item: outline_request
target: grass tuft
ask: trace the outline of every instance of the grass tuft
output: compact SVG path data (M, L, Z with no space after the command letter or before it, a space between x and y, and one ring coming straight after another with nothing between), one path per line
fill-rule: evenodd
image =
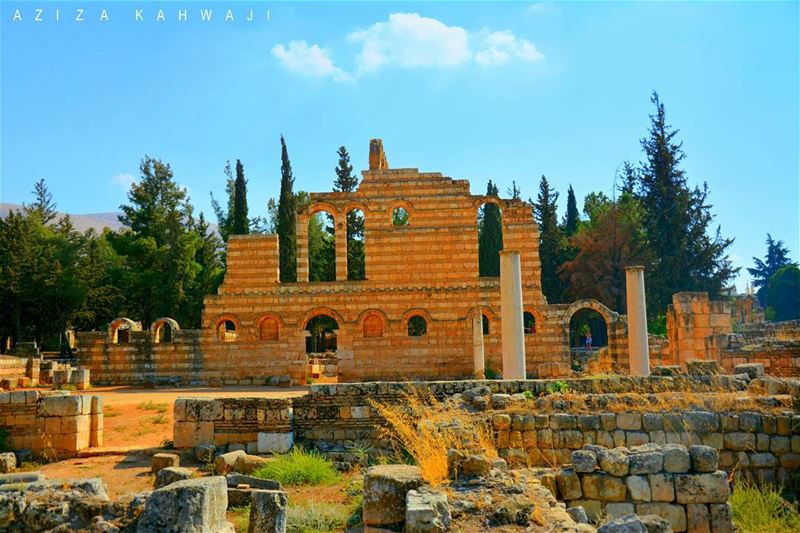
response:
M233 523L236 533L246 533L249 528L250 505L246 506L229 508L228 512L228 518Z
M316 452L296 447L288 453L278 456L254 472L253 475L260 478L274 480L284 485L316 485L331 484L340 481L341 477L334 467L332 463Z
M304 502L297 505L289 506L287 514L287 533L325 533L343 531L349 523L353 511L348 505L324 502Z
M164 403L154 403L151 399L146 402L142 402L137 405L138 409L149 410L153 410L159 413L166 413L168 408L168 404Z
M800 531L800 514L787 502L781 496L779 490L770 485L760 485L744 481L740 481L735 484L733 493L729 501L732 508L732 517L739 533L772 533Z

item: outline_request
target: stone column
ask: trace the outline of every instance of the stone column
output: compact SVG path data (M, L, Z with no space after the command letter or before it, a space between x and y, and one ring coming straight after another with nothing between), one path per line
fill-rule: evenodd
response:
M628 334L629 364L631 375L646 376L650 375L649 354L644 277L644 268L640 266L629 266L625 268L626 274L626 291Z
M485 377L484 371L485 367L483 335L482 314L480 307L477 311L473 316L472 320L473 340L474 371L473 374L475 379L484 379Z
M309 216L298 216L296 223L296 258L297 282L309 282L309 267L308 244L308 228Z
M502 250L500 254L500 280L501 302L502 340L502 373L503 379L526 379L525 352L523 322L523 311L520 254L519 250Z
M341 215L334 219L335 236L335 277L336 281L347 281L348 277L347 266L347 232L346 215Z

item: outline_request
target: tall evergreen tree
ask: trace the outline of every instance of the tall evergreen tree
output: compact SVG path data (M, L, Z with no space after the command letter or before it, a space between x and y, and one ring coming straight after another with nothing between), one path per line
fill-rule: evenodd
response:
M630 194L635 194L638 180L637 172L635 167L628 160L624 161L621 175L622 183L619 188L620 192Z
M564 285L558 274L562 258L561 253L563 235L558 223L557 210L557 202L559 194L551 189L546 177L542 175L539 186L539 192L536 201L528 200L532 205L533 215L539 226L539 253L541 265L541 277L542 291L550 304L561 302Z
M233 216L235 208L235 181L229 160L227 161L223 171L226 177L227 210L223 210L219 203L214 197L213 193L210 192L212 208L217 219L218 231L223 241L227 242L229 236L233 231Z
M788 256L789 251L784 245L782 240L775 241L768 232L766 241L767 247L767 252L763 261L757 257L753 257L755 267L747 269L753 278L753 286L757 289L757 295L762 306L766 306L766 289L770 278L781 268L793 264Z
M48 224L57 216L56 205L52 199L52 195L49 191L43 178L35 183L33 193L36 199L30 204L25 204L23 207L24 212L29 215L34 214L40 218L43 224Z
M248 234L250 222L248 216L247 193L247 181L245 177L242 162L237 158L236 165L236 177L234 183L234 196L232 222L232 234L241 235Z
M335 169L336 177L333 189L334 191L349 192L354 192L358 184L358 179L353 173L353 167L350 163L350 156L345 146L340 146L337 152L339 158L337 167Z
M564 232L567 237L571 236L576 232L580 221L580 217L573 188L570 183L568 190L567 203L567 208L564 223Z
M765 299L767 305L765 314L768 319L779 321L794 320L800 319L800 270L796 264L789 264L778 269L768 280Z
M648 136L640 141L647 158L638 173L638 195L647 215L645 221L648 238L655 262L652 270L649 274L648 307L654 314L662 312L674 292L685 290L692 291L707 291L716 295L736 273L725 252L734 241L721 237L719 227L714 237L709 235L709 225L713 219L707 199L708 186L689 188L684 170L679 166L685 156L681 143L676 140L677 132L666 121L664 106L654 91L651 100L657 110L651 117Z
M296 214L295 197L293 191L294 180L285 140L281 135L281 184L276 227L279 239L280 269L280 281L285 282L297 282L296 255Z
M503 249L502 218L499 207L495 203L488 202L479 210L478 229L479 259L479 276L484 277L500 277L500 263L499 252ZM489 179L486 195L495 197L499 195L498 187Z
M512 180L512 186L507 190L507 194L513 199L519 199L521 196L521 191L519 187L517 185L515 180Z

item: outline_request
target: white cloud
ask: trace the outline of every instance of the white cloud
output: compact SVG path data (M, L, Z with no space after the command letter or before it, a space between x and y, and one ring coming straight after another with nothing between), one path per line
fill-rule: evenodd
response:
M135 177L129 174L125 173L121 173L111 177L111 183L121 188L125 192L129 191L132 185L138 181Z
M330 50L302 41L292 41L286 46L279 44L272 48L272 53L287 70L309 77L324 78L328 77L338 81L355 79L366 74L374 73L384 67L393 66L399 68L450 68L462 65L476 64L482 67L500 66L512 62L533 62L542 60L544 56L530 41L516 37L511 31L491 31L487 27L473 34L458 26L450 26L436 19L422 16L417 13L394 13L389 15L388 20L375 23L365 29L356 29L348 35L348 41L361 46L353 59L353 73L348 73L334 64Z
M555 12L556 6L551 2L536 2L531 4L528 8L527 12L532 15L549 14Z
M329 77L339 81L350 78L343 70L335 66L330 56L330 51L315 44L309 46L305 41L290 41L287 47L282 44L278 44L272 48L271 52L287 70L304 76L320 78Z
M481 48L475 55L475 62L482 66L502 65L514 59L527 62L534 62L545 58L531 42L516 37L509 31L500 31L492 32L485 28L475 37Z
M395 13L390 15L387 22L378 22L366 29L353 31L348 37L351 42L361 43L361 51L356 57L357 68L359 72L373 72L385 65L395 65L408 68L419 67L450 67L469 62L471 55L467 30L460 27L447 25L436 19L423 17L416 13Z

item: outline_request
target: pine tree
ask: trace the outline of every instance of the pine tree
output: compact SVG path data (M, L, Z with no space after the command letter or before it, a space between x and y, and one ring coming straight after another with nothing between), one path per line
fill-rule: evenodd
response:
M245 177L242 163L237 158L236 165L236 177L234 183L234 196L232 222L231 233L237 235L249 234L249 224L247 198L247 181Z
M212 208L217 219L218 227L218 231L224 243L227 242L229 236L233 230L233 216L235 208L235 182L231 168L230 161L227 161L223 171L226 177L227 210L223 210L214 197L213 193L210 192Z
M763 262L760 258L753 257L755 267L747 269L753 278L752 286L758 289L757 295L761 304L766 307L766 288L771 277L781 268L793 264L788 256L789 251L784 245L782 240L775 241L768 232L766 241L767 247L767 252Z
M567 209L564 222L564 232L567 237L572 236L577 230L580 219L579 210L578 212L574 191L570 183L568 190L567 205Z
M557 210L557 202L559 194L551 189L546 177L542 175L539 187L539 191L536 202L529 200L532 205L534 217L539 226L539 234L540 238L539 253L541 265L541 277L542 291L550 304L561 302L564 285L558 274L561 260L562 233L558 223Z
M500 277L500 263L499 252L503 249L502 218L499 207L494 203L488 202L479 210L478 231L479 259L479 277ZM498 187L489 179L486 195L495 197L499 195Z
M521 194L521 190L520 189L517 185L515 180L512 180L512 186L507 190L507 194L513 199L519 199Z
M676 140L677 132L666 121L664 106L654 91L651 100L657 111L652 115L648 136L640 141L647 158L638 172L638 196L647 215L645 221L647 234L654 260L654 266L648 277L648 308L653 315L662 312L671 299L673 293L679 291L706 291L716 296L738 270L733 268L725 252L734 241L721 237L719 227L714 237L708 235L709 225L713 219L707 199L708 186L689 188L684 170L679 167L685 156L681 143Z
M296 214L295 197L293 193L294 180L285 140L281 135L281 184L276 227L279 239L280 269L280 281L285 282L297 282L296 247Z
M35 215L39 217L43 224L48 224L57 216L56 205L52 200L52 196L47 187L44 179L41 179L35 183L33 192L35 199L33 203L23 205L24 212L29 215Z
M622 183L619 189L623 194L635 194L638 178L636 168L627 160L623 162L623 167L621 175Z
M337 152L339 159L337 167L335 168L336 178L334 182L333 190L343 192L351 192L355 191L358 184L358 178L352 173L353 167L350 163L350 156L345 146L340 146Z

